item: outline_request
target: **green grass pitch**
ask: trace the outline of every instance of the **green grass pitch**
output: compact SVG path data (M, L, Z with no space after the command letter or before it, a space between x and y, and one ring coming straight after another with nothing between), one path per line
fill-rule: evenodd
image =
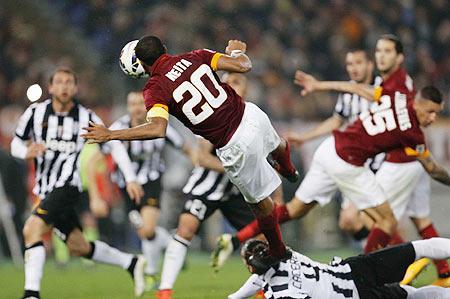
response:
M41 296L45 299L61 299L65 298L76 299L116 299L133 298L132 283L128 273L120 268L103 265L97 265L92 268L88 268L77 259L73 260L65 269L58 269L52 261L47 262L42 285ZM249 275L238 256L233 256L223 269L218 274L214 274L209 266L209 256L205 254L192 253L189 255L187 269L181 272L174 289L174 298L188 298L203 299L226 298L226 296L239 288ZM9 263L2 262L0 266L0 299L21 298L23 285L23 270L15 268ZM319 261L327 262L335 255L346 257L353 254L348 250L334 250L332 251L323 251L307 252L308 256ZM434 267L430 266L415 282L416 286L427 284L434 280L436 276ZM154 298L154 293L144 293L143 298Z

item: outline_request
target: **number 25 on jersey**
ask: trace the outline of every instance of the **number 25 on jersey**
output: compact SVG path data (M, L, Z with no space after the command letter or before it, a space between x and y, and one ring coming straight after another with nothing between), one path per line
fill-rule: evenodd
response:
M217 81L212 71L208 65L203 64L192 73L189 81L185 81L174 90L173 95L174 100L178 103L183 99L186 92L190 94L191 98L184 103L182 107L183 112L193 125L199 124L205 120L214 113L214 109L218 108L224 103L227 98L226 92ZM215 97L203 82L202 77L206 75L213 84L218 93ZM196 115L193 110L200 103L203 97L207 101L200 107L201 111Z

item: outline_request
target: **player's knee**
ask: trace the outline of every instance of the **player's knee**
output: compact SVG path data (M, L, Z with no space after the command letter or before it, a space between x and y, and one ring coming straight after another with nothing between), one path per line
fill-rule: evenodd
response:
M25 243L26 244L33 243L41 239L43 228L42 226L44 225L40 219L36 219L35 217L31 217L26 221L22 231Z
M91 245L87 242L74 242L69 239L69 241L67 241L67 245L69 250L70 255L80 257L86 256L90 251L90 247Z
M141 240L147 239L151 239L155 237L155 229L156 228L148 226L150 227L143 226L145 227L140 228L137 232Z
M339 219L339 228L343 231L349 233L356 231L355 227L356 227L355 219L352 219L349 215L345 213L341 213Z

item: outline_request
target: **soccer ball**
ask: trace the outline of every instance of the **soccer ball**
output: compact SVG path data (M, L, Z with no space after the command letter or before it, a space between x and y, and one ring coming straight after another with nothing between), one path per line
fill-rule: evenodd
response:
M139 40L134 40L129 42L122 48L119 59L119 64L123 72L127 75L134 78L141 78L149 76L145 71L143 67L137 58L135 54L135 47Z

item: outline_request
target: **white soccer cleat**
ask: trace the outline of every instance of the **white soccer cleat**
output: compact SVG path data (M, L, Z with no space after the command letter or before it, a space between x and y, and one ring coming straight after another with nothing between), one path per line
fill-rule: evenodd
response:
M232 253L233 253L234 250L232 242L232 235L230 234L222 234L217 240L216 247L213 252L211 257L212 259L211 265L216 273L217 272L218 272Z
M139 255L135 266L133 270L134 291L136 297L141 297L144 292L146 288L145 274L146 260L142 255Z

